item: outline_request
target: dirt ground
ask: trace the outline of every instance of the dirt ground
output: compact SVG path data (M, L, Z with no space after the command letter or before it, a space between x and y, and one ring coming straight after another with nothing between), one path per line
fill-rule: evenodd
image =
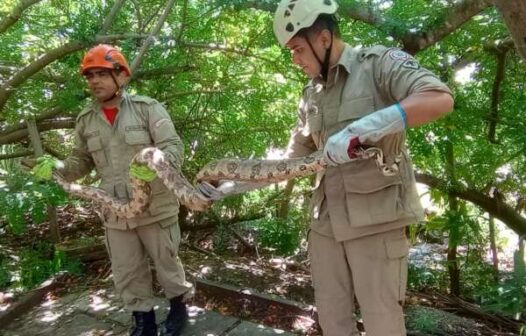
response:
M311 307L299 314L297 309L287 311L286 305L257 304L228 293L198 291L193 304L225 315L229 315L304 335L321 335L316 322L315 310L312 306L314 301L308 262L305 251L298 253L293 257L285 258L273 255L272 251L253 249L248 249L234 236L230 237L219 253L214 247L214 229L184 232L180 252L180 256L185 266L189 279L201 279L300 303L305 307ZM500 330L495 325L459 316L434 308L432 302L423 302L416 294L408 297L408 304L405 309L409 335L449 335L453 336L494 335L515 335L508 330ZM88 241L93 237L103 236L103 231L95 215L89 211L71 207L59 211L61 233L64 241L82 240ZM84 264L84 276L69 278L65 287L54 295L64 295L79 288L94 288L106 286L112 275L108 259L102 259ZM0 238L0 245L16 250L16 246L22 246L46 237L48 233L45 224L31 229L21 237L5 235ZM156 293L161 294L162 290L156 283Z

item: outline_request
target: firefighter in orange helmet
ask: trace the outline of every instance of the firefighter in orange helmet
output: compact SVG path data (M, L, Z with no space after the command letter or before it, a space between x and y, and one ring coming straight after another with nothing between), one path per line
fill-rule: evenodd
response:
M181 169L184 146L167 111L161 103L149 97L129 94L125 89L131 75L131 70L123 54L113 46L101 44L94 47L84 55L79 71L85 78L94 99L76 118L75 147L71 155L62 162L50 158L51 162L42 162L48 171L45 175L49 179L53 168L68 181L74 181L88 174L95 169L101 178L100 188L113 197L126 202L131 198L133 193L129 180L131 176L150 183L152 195L149 207L145 212L133 218L121 218L110 212L102 213L107 247L110 257L116 293L123 301L126 309L132 312L135 324L130 336L157 336L158 330L156 323L149 258L154 262L157 278L170 302L170 311L165 321L160 327L162 336L179 336L187 323L188 317L185 301L193 295L193 287L185 278L184 268L178 255L180 236L178 220L179 202L148 167L129 163L134 155L145 147L155 147L163 151L171 165L177 170ZM42 165L34 171L43 172Z
M129 78L131 75L131 71L126 59L119 50L112 46L104 44L100 44L89 50L85 55L82 61L80 69L81 74L87 78L89 84L94 75L89 70L99 69L98 75L104 74L111 77L115 86L108 91L113 91L110 96L101 100L105 102L109 101L121 95L127 80L123 83L119 83L117 76L123 75ZM98 101L100 98L97 94L110 93L108 92L102 92L89 86ZM105 72L104 69L108 69Z

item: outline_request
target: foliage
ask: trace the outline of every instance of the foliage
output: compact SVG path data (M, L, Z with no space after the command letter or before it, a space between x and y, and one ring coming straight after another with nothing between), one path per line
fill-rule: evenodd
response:
M215 231L213 237L212 241L214 250L217 253L223 253L227 251L230 246L231 235L228 231L226 227L221 224L217 226Z
M35 287L58 272L65 271L79 276L82 272L80 261L68 259L61 251L55 251L52 244L45 242L37 242L32 246L23 247L16 252L15 262L8 262L7 256L0 260L1 269L0 276L0 289L4 289L8 286L13 289L22 290L28 290Z
M410 309L407 320L407 328L411 330L416 330L424 334L429 334L433 335L440 330L439 323L439 319L437 319L437 314L433 310L429 310L422 307L418 307L418 309Z
M302 240L306 235L306 229L308 221L303 213L294 210L287 218L270 217L251 222L249 225L256 229L258 233L258 239L262 246L274 250L279 255L283 255L285 256L294 254L298 249Z
M46 219L47 211L47 204L58 205L65 204L66 196L63 190L54 183L44 183L37 181L32 177L22 173L13 173L5 177L4 184L0 184L0 218L7 223L12 232L16 234L22 234L24 231L29 221L37 224L42 222Z
M483 307L492 312L504 314L516 319L519 319L526 314L526 276L523 253L516 251L514 257L514 270L512 274L507 275L498 283L489 288L484 286L478 290L479 299Z
M0 289L5 288L10 282L10 274L8 268L8 260L7 255L3 254L5 253L0 252Z
M417 291L433 289L444 290L447 286L447 278L445 278L445 274L444 269L439 269L428 266L426 267L420 267L410 263L408 266L408 288Z

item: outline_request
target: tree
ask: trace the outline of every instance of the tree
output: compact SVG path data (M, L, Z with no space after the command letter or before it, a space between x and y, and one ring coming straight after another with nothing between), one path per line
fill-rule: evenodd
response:
M165 103L187 146L186 174L191 175L208 160L226 156L263 156L267 148L284 146L295 117L295 105L304 80L299 72L289 66L288 55L276 45L271 28L272 13L278 1L181 1L171 5L170 1L144 0L110 2L58 0L43 2L32 0L7 0L0 5L3 18L0 22L0 144L27 153L27 131L20 120L30 116L35 118L48 148L62 149L57 144L68 138L57 131L74 128L74 118L86 101L87 94L77 69L82 53L91 46L101 42L118 44L129 57L141 60L129 90L156 97ZM416 165L418 180L439 191L443 197L458 197L489 213L520 234L526 233L526 219L513 203L525 195L525 126L523 105L526 101L524 86L524 38L526 29L519 23L524 22L525 10L523 1L474 0L452 1L425 0L375 1L340 0L343 38L353 44L370 45L378 43L399 47L415 55L422 64L438 73L445 74L456 95L456 112L442 121L410 132L411 149ZM451 181L446 169L445 152L449 142L455 158L455 182ZM472 69L471 80L461 83L454 81L454 74L467 67ZM487 191L497 188L499 197ZM164 11L167 17L158 19Z

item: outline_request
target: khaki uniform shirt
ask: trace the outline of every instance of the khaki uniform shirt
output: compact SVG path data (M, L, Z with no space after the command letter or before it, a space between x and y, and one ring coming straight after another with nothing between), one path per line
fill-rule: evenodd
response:
M101 178L100 188L112 196L124 201L130 200L132 196L132 190L129 181L129 167L132 157L145 147L154 146L163 151L175 168L180 169L183 159L183 145L165 108L154 99L142 96L132 96L124 93L113 127L107 120L99 104L95 103L83 110L77 117L75 132L75 147L71 155L65 161L65 167L59 171L67 181L73 181L87 174L95 167ZM158 222L164 227L176 223L179 209L179 202L162 183L159 179L155 179L150 185L152 190L151 204L146 212L132 219L119 218L108 211L103 211L103 219L105 226L117 229L129 229Z
M304 156L324 147L328 137L336 133L357 119L400 101L414 93L429 91L451 92L435 75L420 66L414 58L402 51L379 46L358 50L346 45L337 65L331 68L325 88L318 79L311 81L305 88L299 106L298 121L290 139L286 156L291 157ZM374 159L360 160L329 168L323 173L318 174L311 203L311 229L323 235L333 237L338 241L343 241L400 228L423 218L423 212L419 200L412 165L405 146L405 132L386 136L376 143L364 144L377 147L383 151L385 164L390 165L399 160L399 173L394 176L383 176Z

